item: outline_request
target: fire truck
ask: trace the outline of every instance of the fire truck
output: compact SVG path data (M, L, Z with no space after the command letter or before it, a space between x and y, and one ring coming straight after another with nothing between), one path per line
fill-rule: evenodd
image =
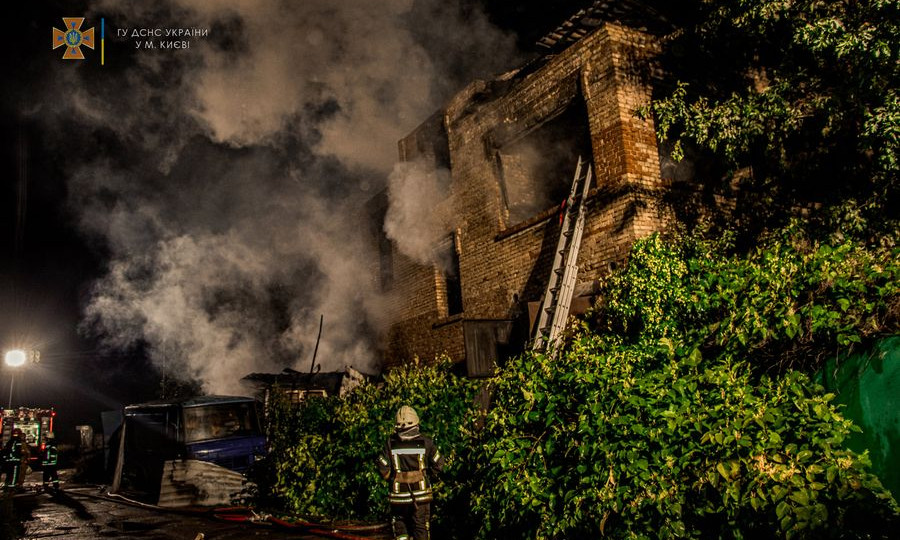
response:
M4 447L11 437L13 429L17 428L21 430L30 449L29 466L35 468L40 462L40 457L45 447L48 434L53 432L55 412L53 408L36 408L20 407L16 409L2 409L2 443Z

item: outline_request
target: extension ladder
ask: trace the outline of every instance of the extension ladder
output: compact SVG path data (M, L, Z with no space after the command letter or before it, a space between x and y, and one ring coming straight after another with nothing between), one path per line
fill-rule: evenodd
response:
M566 202L560 234L548 283L542 302L533 340L533 350L551 349L560 336L566 324L578 271L576 264L585 222L585 203L592 179L591 165L579 157L570 193Z

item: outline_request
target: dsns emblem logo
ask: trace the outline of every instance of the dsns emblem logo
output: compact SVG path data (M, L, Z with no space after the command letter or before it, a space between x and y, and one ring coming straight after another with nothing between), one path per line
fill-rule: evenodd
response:
M52 50L62 46L66 46L66 50L63 55L63 59L72 60L78 60L86 58L80 49L82 45L94 50L95 37L94 27L82 32L81 27L85 19L83 18L64 18L63 19L66 31L53 27L53 41Z

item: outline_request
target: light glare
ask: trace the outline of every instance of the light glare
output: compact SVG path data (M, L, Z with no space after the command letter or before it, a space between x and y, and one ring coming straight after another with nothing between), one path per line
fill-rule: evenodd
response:
M8 366L13 367L18 367L24 365L26 362L27 357L25 352L21 350L11 350L5 353L5 362Z

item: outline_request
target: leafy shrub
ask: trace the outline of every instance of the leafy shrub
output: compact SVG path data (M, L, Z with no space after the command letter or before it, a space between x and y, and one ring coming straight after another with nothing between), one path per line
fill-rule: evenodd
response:
M752 166L754 173L749 180L755 187L775 190L774 206L802 201L832 202L845 200L849 195L866 200L883 198L887 212L896 201L897 171L900 166L900 95L897 90L900 18L897 2L889 0L857 2L798 2L779 0L722 0L713 2L699 0L678 7L676 17L683 25L666 44L665 61L667 84L659 85L663 95L652 104L660 138L671 140L679 159L681 142L689 142L722 156L736 168Z
M897 332L898 251L891 247L868 247L848 241L833 247L790 227L771 235L748 255L736 255L727 241L710 242L688 237L672 242L655 235L634 244L627 267L608 282L600 308L568 336L558 357L529 353L510 361L488 382L493 390L493 406L481 420L472 403L479 384L452 376L446 359L433 366L405 366L389 373L383 386L365 386L346 399L310 401L295 410L280 404L270 412L274 498L291 511L340 517L376 518L386 515L385 487L373 466L399 405L409 403L420 411L424 426L449 458L447 470L440 478L435 512L441 533L455 538L716 537L886 537L899 524L897 504L868 470L868 457L842 448L853 426L799 367L816 368L818 359L838 347L849 347L886 332Z
M524 356L498 378L494 405L487 416L478 463L479 488L472 502L485 538L694 537L767 537L807 532L813 536L863 537L889 531L881 528L896 518L896 506L876 478L865 471L868 459L840 447L853 426L829 402L833 396L823 396L805 374L795 371L783 377L754 379L743 362L727 358L704 361L698 350L679 346L664 338L654 348L609 346L610 341L583 329L574 337L565 354L555 360L541 354Z
M447 461L445 470L435 484L439 493L458 485L466 466L455 457L467 443L465 431L475 418L474 397L477 386L476 382L457 377L450 373L450 362L446 358L433 365L409 365L390 371L381 385L365 384L346 398L309 399L300 406L292 406L282 400L270 406L270 468L275 471L266 502L296 513L334 517L381 518L387 513L387 485L377 473L376 462L394 425L394 416L401 405L409 404L419 412L423 432L432 436ZM445 485L441 479L451 480Z
M826 356L878 335L897 333L900 302L900 247L868 247L849 240L835 246L811 239L798 223L772 234L747 255L730 254L728 239L712 242L689 238L667 243L658 234L636 242L627 268L612 279L606 289L605 309L599 314L601 330L621 336L627 342L653 342L663 337L682 340L736 356L745 356L763 369L790 367L817 368Z

